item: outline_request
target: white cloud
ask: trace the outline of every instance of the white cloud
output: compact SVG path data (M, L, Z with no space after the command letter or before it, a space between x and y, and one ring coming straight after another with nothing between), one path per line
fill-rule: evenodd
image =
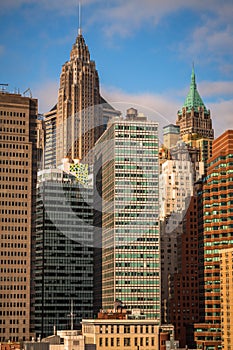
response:
M215 137L216 137L220 136L223 132L229 129L233 129L233 99L232 99L228 101L223 101L215 103L212 104L210 108L211 108L211 113L213 122L213 126L215 130Z
M232 20L233 6L232 0L224 0L224 3L217 0L177 0L175 1L169 0L87 0L82 0L83 8L83 12L86 12L85 6L94 5L85 20L86 26L96 23L103 29L106 37L111 38L115 36L126 37L132 35L143 26L151 27L155 26L165 17L180 11L186 10L197 13L200 19L198 25L191 34L188 30L180 44L176 46L177 55L179 51L181 57L195 58L195 62L199 56L202 60L220 62L223 54L233 54L233 24ZM47 12L53 11L53 16L58 15L65 15L77 12L78 17L78 0L67 0L64 5L64 0L42 0L38 2L37 0L1 0L1 7L2 12L9 11L13 8L24 9L28 8L35 13L42 13L44 17ZM233 68L233 64L222 64L218 67L224 71L231 71ZM29 16L33 17L31 11ZM34 6L24 6L29 4Z
M205 56L207 52L213 54L213 58L217 59L219 56L229 52L233 52L232 39L233 29L233 25L223 20L221 16L217 18L209 18L199 27L195 28L189 41L184 43L186 49L190 54L202 52ZM232 11L233 13L233 6Z
M215 81L217 82L202 81L202 82L197 85L200 87L201 94L206 97L215 97L219 96L219 97L224 95L227 96L233 96L233 81Z
M183 102L176 100L171 96L162 95L158 94L140 93L136 94L128 93L122 90L117 89L113 87L102 87L102 93L103 97L115 108L121 111L123 116L126 114L126 109L133 107L137 109L139 113L142 113L148 117L148 118L158 122L159 124L160 136L160 140L162 136L162 130L163 126L173 123L174 124L176 120L176 114Z
M177 111L181 108L185 98L173 98L177 95L171 91L168 94L142 93L135 94L126 92L117 88L104 86L101 90L103 97L117 109L121 111L124 116L127 109L133 107L137 109L139 113L143 113L151 119L159 122L160 130L160 139L162 139L162 127L171 123L175 124L177 115ZM210 108L216 137L223 133L226 129L233 129L233 99L230 99L208 104L208 108ZM57 81L47 81L41 86L32 88L33 93L33 97L38 98L39 104L39 112L42 113L48 112L56 103L57 99L59 84ZM202 89L206 96L211 93L219 93L227 88L227 84L221 83L209 83L205 82ZM231 87L232 90L232 83L230 83ZM208 89L208 83L210 86Z
M191 0L187 2L186 0L178 0L174 1L170 0L142 0L109 0L107 7L105 1L102 2L102 6L98 6L92 17L92 20L100 23L103 27L106 35L109 36L117 35L124 36L132 35L135 31L143 25L149 26L155 26L166 16L185 9L197 12L200 17L207 18L207 28L208 24L209 18L213 18L212 22L214 28L218 28L219 23L230 25L226 30L223 27L218 39L216 32L216 37L209 37L210 44L214 45L214 41L220 42L220 37L223 36L224 41L230 39L229 33L230 34L232 26L232 20L230 15L228 14L233 12L233 5L231 0L225 0L224 5L217 0ZM197 33L194 33L193 39L195 39L195 35L199 38L198 33L202 31L197 28Z
M36 86L33 88L32 86L33 97L37 98L38 99L39 107L39 113L45 113L52 109L57 102L58 92L59 85L57 81L48 81L44 83L39 84L41 85L40 86Z
M124 116L127 109L131 107L137 108L138 112L142 112L146 115L154 120L159 122L160 126L160 138L162 127L170 123L174 124L176 123L177 111L183 106L184 98L178 100L173 97L177 95L171 92L162 95L156 94L145 94L141 93L137 94L132 94L113 88L103 87L102 92L103 96L107 99L108 102L112 103L114 107L122 111ZM219 136L223 132L228 129L233 129L233 99L231 100L223 100L219 102L212 103L208 105L210 109L213 122L213 126L215 130L215 136Z

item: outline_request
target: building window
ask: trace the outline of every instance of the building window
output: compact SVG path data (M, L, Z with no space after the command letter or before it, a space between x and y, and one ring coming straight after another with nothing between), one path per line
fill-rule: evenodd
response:
M130 326L124 326L124 333L130 333Z
M116 346L119 347L120 345L120 338L116 338Z
M99 338L99 346L102 347L103 343L103 339L101 338Z
M130 346L130 338L124 338L124 346Z
M111 338L111 347L115 346L114 345L114 338Z
M108 347L108 338L105 338L105 346Z

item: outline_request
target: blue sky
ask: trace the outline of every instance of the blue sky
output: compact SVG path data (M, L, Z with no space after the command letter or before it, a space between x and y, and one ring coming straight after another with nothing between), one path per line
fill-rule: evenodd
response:
M211 111L216 137L226 129L233 128L233 12L233 4L231 0L189 0L82 0L82 28L83 34L99 73L102 95L122 111L132 106L163 123L175 123L177 110L181 108L189 88L192 65L194 61L198 89L207 107ZM61 67L69 58L70 51L77 35L78 19L78 0L1 0L0 17L0 56L1 76L0 83L8 83L10 92L17 88L22 92L30 87L34 97L39 98L39 112L46 112L56 103Z

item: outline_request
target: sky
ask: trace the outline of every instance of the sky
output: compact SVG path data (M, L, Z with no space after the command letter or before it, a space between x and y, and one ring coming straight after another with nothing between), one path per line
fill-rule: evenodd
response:
M194 63L198 90L207 108L210 109L216 137L233 126L233 0L87 0L81 0L81 22L82 32L99 74L101 93L105 99L122 112L132 106L157 121L163 126L176 121L177 112L182 106L189 89L192 67ZM19 91L23 94L29 87L34 97L39 99L39 113L47 112L56 104L61 70L62 65L69 59L70 51L76 38L79 21L78 0L1 0L0 11L0 60L1 74L0 83L7 83L9 92Z

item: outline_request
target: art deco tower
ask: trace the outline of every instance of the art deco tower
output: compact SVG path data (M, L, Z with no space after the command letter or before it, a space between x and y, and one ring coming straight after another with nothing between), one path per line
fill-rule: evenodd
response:
M56 128L57 130L57 146L56 159L57 165L61 164L61 159L68 156L74 158L83 159L93 147L95 142L99 137L103 131L102 115L98 107L101 102L99 90L99 80L98 73L95 66L95 62L91 60L89 51L81 32L80 28L77 37L70 54L70 60L65 63L62 67L62 71L60 77L60 86L58 95Z
M200 156L198 160L207 163L208 158L212 155L212 142L214 138L214 131L212 127L212 122L210 112L206 107L197 89L197 87L194 69L193 67L192 71L190 88L182 109L178 111L177 116L176 125L180 126L180 134L184 142L190 146L196 148L200 150Z

